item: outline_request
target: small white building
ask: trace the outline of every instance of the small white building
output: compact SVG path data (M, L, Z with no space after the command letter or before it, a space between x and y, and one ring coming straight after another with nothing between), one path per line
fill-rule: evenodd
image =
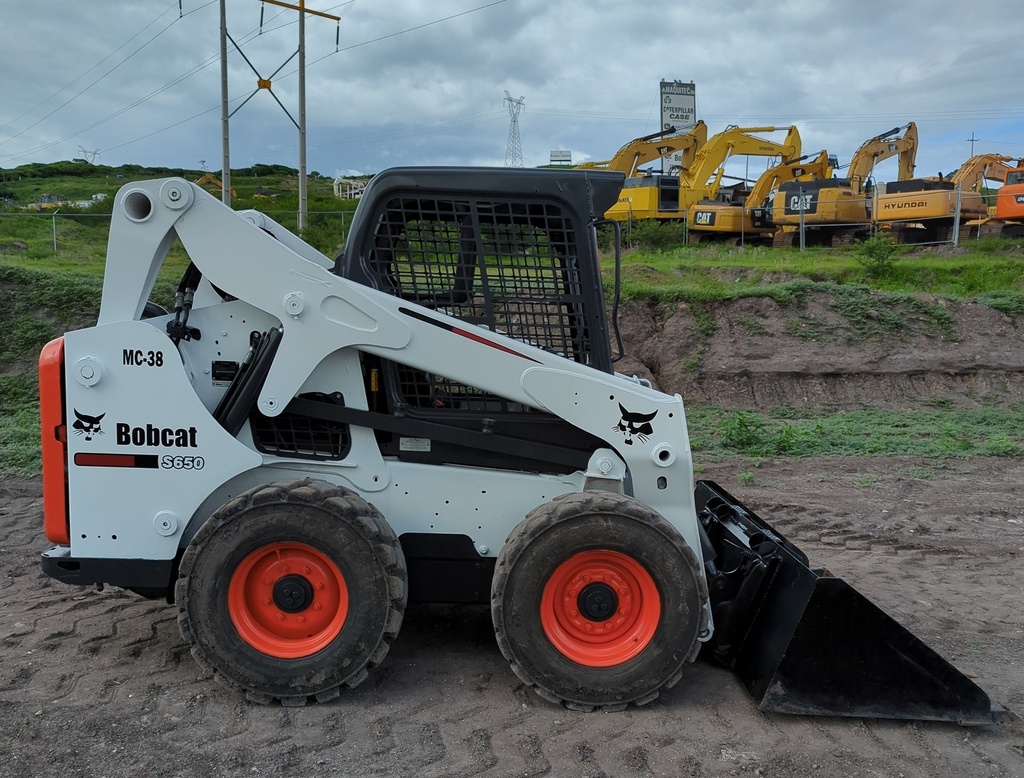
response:
M361 196L370 178L348 178L340 177L333 180L333 185L334 195L341 199L359 199Z

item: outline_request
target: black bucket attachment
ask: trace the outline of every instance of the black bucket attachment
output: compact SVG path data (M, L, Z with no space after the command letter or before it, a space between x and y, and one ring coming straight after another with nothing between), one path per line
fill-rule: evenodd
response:
M947 661L842 580L823 570L812 570L805 555L771 527L715 483L698 480L695 493L697 513L710 545L704 551L716 634L706 648L718 661L733 669L764 711L798 714L951 721L966 725L992 724L995 717L987 694Z

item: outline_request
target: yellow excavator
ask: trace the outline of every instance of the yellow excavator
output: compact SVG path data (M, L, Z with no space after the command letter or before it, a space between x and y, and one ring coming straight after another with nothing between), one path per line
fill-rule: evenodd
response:
M797 127L779 128L789 130L782 143L753 134L775 132L777 127L742 127L732 126L710 138L699 150L689 168L681 171L679 176L648 176L627 178L618 200L604 215L621 222L636 219L676 220L687 218L688 210L703 200L713 200L719 195L727 161L737 156L781 157L784 162L801 156L801 141Z
M211 192L211 186L218 194L223 192L223 183L220 178L211 173L206 173L197 179L193 182ZM237 197L235 189L232 187L230 191L231 198L234 199Z
M781 228L775 235L774 244L778 246L799 246L799 233L802 224L806 245L833 246L869 237L872 219L871 206L872 173L877 163L898 155L898 181L904 181L913 177L918 141L916 124L911 122L869 139L856 151L850 163L847 177L782 183L774 201L773 222Z
M773 200L781 184L796 181L812 181L830 178L838 160L823 150L816 155L806 155L795 160L774 165L765 171L748 191L733 190L733 198L729 203L718 200L702 200L688 212L688 243L705 241L736 241L748 244L770 244L777 228L771 220Z
M620 148L610 160L588 162L573 166L577 169L609 170L621 172L629 178L644 175L640 171L641 166L679 151L682 157L680 170L686 170L691 166L698 151L707 141L707 126L703 121L699 121L681 131L674 127L634 139Z
M1014 157L994 154L980 154L970 158L951 175L919 178L887 183L884 193L876 193L874 209L875 218L879 225L889 230L892 238L898 243L915 243L947 242L952 240L956 216L959 210L959 238L977 235L979 226L988 216L988 209L983 196L983 188L988 180L1005 183L1008 174L1013 168Z

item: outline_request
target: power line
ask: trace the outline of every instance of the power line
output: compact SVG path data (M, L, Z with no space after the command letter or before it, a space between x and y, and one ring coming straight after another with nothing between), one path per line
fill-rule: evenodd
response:
M0 126L0 132L33 112L72 86L101 65L155 23L176 5L178 0L165 10L154 19L91 67L82 73L63 87L20 115Z
M183 16L175 19L163 29L126 57L119 63L52 111L15 134L0 142L0 147L20 136L55 114L82 95L144 49L180 20ZM206 6L203 6L187 13L192 13ZM207 5L213 4L211 0Z
M196 66L178 76L157 89L95 122L61 138L15 154L8 154L2 158L8 160L26 156L52 147L103 124L144 103L156 96L188 79L218 60L220 54L215 54ZM193 115L188 119L176 122L159 130L150 133L136 140L145 139L166 130L179 126L184 123L216 109L210 109ZM249 33L242 37L242 41L246 42L258 33L254 27ZM188 15L214 4L217 0L212 0L204 5L183 15ZM120 148L136 141L129 141L118 145L108 147L109 150Z
M154 91L104 118L61 138L15 154L9 154L2 157L4 161L22 158L62 143L115 118L185 80L218 60L220 54L216 54ZM464 11L346 47L308 63L307 68L334 54L350 50L419 30L492 7L508 1L496 0L495 1ZM218 109L213 107L138 138L107 148L111 151L154 136L162 132L181 125ZM258 28L254 29L241 38L242 43L246 43L258 34ZM214 4L218 0L211 0L204 5L185 14L188 15ZM348 5L352 0L331 7L328 10ZM290 22L267 32L270 32L298 22ZM285 74L280 78L285 78L296 74L297 70Z
M349 46L340 48L311 62L307 63L307 67L315 64L331 56L402 35L419 30L477 12L507 2L507 0L495 0L495 1L472 9L408 28L400 31ZM285 76L293 75L298 71L292 71Z

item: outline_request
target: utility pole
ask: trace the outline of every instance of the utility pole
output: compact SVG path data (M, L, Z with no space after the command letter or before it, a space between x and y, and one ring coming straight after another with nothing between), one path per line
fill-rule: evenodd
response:
M300 233L306 226L308 207L308 193L306 169L306 121L305 98L305 21L306 13L340 22L340 17L306 8L305 0L298 0L298 6L278 0L261 0L263 2L297 11L299 12L299 31L298 54L299 58L298 79L299 120L298 124L299 136L299 203L298 226Z
M228 71L227 48L226 0L220 0L220 43L221 65L221 95L222 101L221 112L222 134L222 202L230 208L231 202L231 187L229 125Z
M974 145L976 141L981 140L974 137L974 133L972 130L972 136L968 139L966 139L966 142L970 142L972 146L971 155L973 158L974 154Z
M306 169L305 59L305 15L310 14L340 22L340 17L306 8L305 0L299 0L298 5L276 0L261 0L261 2L299 11L299 44L297 52L286 59L278 69L267 78L263 77L227 32L225 17L225 0L220 0L221 14L222 109L223 141L224 154L223 195L225 204L230 201L230 184L228 126L229 119L236 113L262 88L268 91L299 131L299 202L298 227L300 231L306 228L308 208L308 195ZM229 39L257 77L257 87L234 111L228 112L227 75L227 43ZM299 60L299 122L295 120L272 91L272 80L297 53ZM336 33L336 47L338 42L338 33Z

